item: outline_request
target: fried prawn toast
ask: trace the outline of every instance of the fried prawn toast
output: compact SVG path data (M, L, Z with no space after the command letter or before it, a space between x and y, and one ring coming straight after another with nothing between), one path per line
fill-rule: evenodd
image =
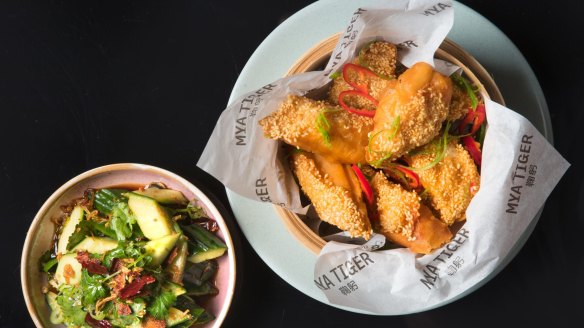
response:
M377 74L388 79L394 79L397 61L397 48L394 44L384 41L374 41L365 46L359 53L356 62L370 69Z
M425 205L421 204L419 196L413 191L406 191L403 187L388 180L382 172L377 172L373 177L371 183L376 196L377 209L379 214L380 232L393 242L408 248L417 253L428 254L433 250L440 247L450 240L452 235L447 225L434 217L431 212Z
M471 107L471 102L470 98L466 92L466 91L456 84L453 83L453 89L450 106L449 107L449 113L446 121L454 121L458 119L463 118Z
M439 132L442 124L448 115L452 89L452 80L437 72L428 63L417 63L400 75L395 90L382 98L377 108L374 120L374 128L370 135L369 145L366 153L367 161L375 166L379 166L386 160L392 160L400 157L410 150L425 144L434 138Z
M329 161L322 156L302 151L291 153L291 168L297 177L303 191L311 201L321 220L336 226L342 230L346 231L353 237L362 237L366 239L371 237L372 229L368 218L366 206L362 198L362 191L358 180L350 166Z
M377 75L365 75L358 77L354 77L356 82L367 86L370 95L377 100L381 99L388 89L392 89L395 85L395 73L397 58L397 49L395 45L384 41L376 41L371 43L360 51L358 58L353 61L353 64L361 65ZM339 96L341 92L354 89L349 85L341 75L334 79L328 97L329 101L334 104L338 104ZM375 106L369 101L360 97L349 95L345 97L345 103L351 107L375 110Z
M298 148L322 155L333 161L347 164L365 162L365 148L368 142L368 132L373 128L373 119L366 117L352 114L337 106L332 106L322 101L318 101L299 96L289 95L280 106L279 110L260 120L260 124L264 130L264 135L269 138L281 140Z
M429 204L436 212L441 220L448 225L466 219L466 210L472 198L480 188L480 176L476 166L469 154L456 140L449 140L445 149L438 139L416 151L406 159L412 168L417 169L418 176L428 198ZM432 166L432 164L443 152L443 159ZM429 166L431 168L423 169Z

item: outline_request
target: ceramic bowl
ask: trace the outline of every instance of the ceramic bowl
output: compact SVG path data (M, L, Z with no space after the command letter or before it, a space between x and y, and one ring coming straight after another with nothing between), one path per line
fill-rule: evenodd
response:
M446 39L435 53L435 57L452 63L462 68L465 74L475 85L479 87L480 91L492 100L503 105L505 104L504 100L496 84L490 75L480 63L461 47L452 41ZM299 242L314 253L318 255L326 243L322 236L327 234L326 229L322 229L322 223L315 215L300 215L279 206L274 205L279 216L283 221L286 227L296 238ZM338 33L322 41L317 44L303 55L298 60L288 71L286 76L311 71L323 69L331 55L341 34Z
M123 185L143 185L153 182L161 182L170 188L181 191L188 199L196 198L207 214L218 223L220 229L218 235L228 247L228 253L217 260L220 266L214 281L219 290L219 294L201 304L217 318L215 320L201 327L220 327L228 312L234 294L236 275L236 271L234 245L226 224L222 216L216 207L204 193L188 181L173 173L163 169L147 165L139 164L126 163L103 166L90 170L75 177L56 190L46 201L35 216L28 231L21 258L21 279L22 289L28 310L32 319L37 327L53 327L49 320L50 311L41 288L46 284L46 278L39 268L39 258L51 245L55 227L51 219L59 217L61 213L60 206L68 204L72 200L82 196L84 191L88 188L99 188Z

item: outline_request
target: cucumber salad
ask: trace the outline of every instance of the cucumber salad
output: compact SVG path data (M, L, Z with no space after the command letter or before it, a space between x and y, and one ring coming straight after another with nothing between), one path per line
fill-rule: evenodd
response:
M86 189L84 196L63 207L63 217L58 220L53 245L40 259L40 268L47 274L48 284L43 289L51 311L50 323L76 327L188 327L209 322L215 317L199 304L219 293L213 281L218 265L216 259L226 252L227 248L224 242L215 235L219 228L194 201L190 201L179 191L171 189L160 183L154 183L140 188Z

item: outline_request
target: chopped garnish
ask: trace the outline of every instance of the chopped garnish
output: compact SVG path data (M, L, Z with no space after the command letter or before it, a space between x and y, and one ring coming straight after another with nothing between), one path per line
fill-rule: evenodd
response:
M87 270L82 270L82 278L80 283L80 287L83 292L82 301L83 305L88 307L92 307L98 300L106 296L107 292L105 288L102 283L103 279L103 276L99 275L90 276Z
M340 93L338 100L339 104L346 110L354 114L370 117L374 117L376 110L370 110L362 109L351 107L345 103L345 96L357 96L362 97L371 102L374 106L378 106L378 101L368 94L361 91L355 90L347 90Z
M331 138L329 133L330 129L330 124L327 119L324 112L322 112L317 116L315 124L317 129L321 135L323 139L323 141L329 148L331 145Z
M476 165L480 167L482 163L482 156L481 152L479 148L479 145L473 138L469 136L464 136L466 137L461 138L461 140L466 150L468 151Z
M147 310L154 318L160 319L164 319L167 314L170 307L176 300L176 296L172 292L168 291L162 291L161 294L156 297Z
M326 146L329 147L331 146L331 137L329 132L331 127L331 126L326 117L326 114L340 111L340 109L328 109L321 111L317 116L317 117L315 121L315 126L323 138L323 140Z
M367 76L372 77L377 77L377 75L372 71L365 67L350 63L344 65L342 73L345 81L354 88L359 91L365 94L369 95L369 85L363 82Z
M110 322L104 319L102 320L97 320L92 317L88 312L87 315L85 317L85 321L90 327L95 328L112 328L112 326Z
M341 77L342 73L340 71L336 71L329 75L329 79L333 80L338 78Z
M78 252L76 257L77 261L81 264L83 268L87 269L88 272L94 274L106 274L108 271L106 267L102 265L100 261L96 259L90 258L89 253L85 251L82 251Z
M189 295L208 298L219 293L214 281L216 269L203 276L197 286L187 286L183 278L189 262L190 245L197 244L202 267L211 262L218 266L214 260L227 252L227 247L215 233L219 230L217 222L208 216L196 199L188 200L180 191L171 189L160 183L152 183L158 190L145 194L140 193L145 188L122 189L118 188L88 189L83 196L62 207L66 220L60 220L53 239L53 246L39 258L39 266L47 275L47 279L56 290L49 290L46 286L42 286L51 310L51 322L55 324L62 323L68 327L145 327L147 322L160 324L164 328L167 322L173 323L170 312L182 315L180 324L186 327L214 319L213 315L202 308L198 316L190 315L191 307L186 307L177 301L176 295ZM183 234L183 230L200 229L206 233L205 238ZM206 285L205 294L201 290L200 285ZM335 111L344 111L340 107Z
M373 190L370 185L369 182L360 169L356 164L352 164L352 168L356 175L361 185L363 191L366 197L367 201L369 205L373 205L374 203L374 199Z
M466 116L462 121L459 127L459 133L465 133L469 126L471 126L468 134L471 135L475 134L483 124L486 117L486 113L484 104L481 104L476 107L476 110L469 109L469 110Z
M373 151L371 148L371 143L373 139L378 137L384 132L390 132L390 134L387 138L388 141L392 140L398 132L400 125L400 117L398 114L394 119L389 129L381 130L374 134L369 137L367 149L370 154L374 152L378 154L384 154L381 158L371 163L372 166L376 168L380 168L386 160L390 159L394 154L391 152L387 152Z
M450 122L447 122L446 126L444 129L443 135L437 142L435 146L435 153L434 160L426 166L419 168L407 167L411 170L415 172L425 171L433 167L437 164L443 159L446 154L447 146L450 139L449 136Z
M139 295L143 287L147 284L153 283L156 279L154 277L147 275L143 276L138 276L129 284L120 291L120 299L128 299Z
M416 173L411 170L400 165L396 165L394 168L399 171L403 173L407 178L410 188L414 189L419 187L420 186L420 182L419 177Z
M466 79L460 75L456 74L452 74L451 77L454 82L461 87L464 88L471 101L471 106L472 110L476 109L478 104L478 100L474 90L473 89L472 85Z

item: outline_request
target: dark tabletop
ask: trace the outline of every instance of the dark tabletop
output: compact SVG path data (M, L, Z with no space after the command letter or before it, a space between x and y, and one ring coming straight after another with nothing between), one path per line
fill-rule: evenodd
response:
M195 165L246 61L263 39L281 22L311 1L119 1L0 1L0 187L3 263L0 284L0 327L25 327L32 326L22 295L20 281L20 255L27 229L36 212L55 189L77 174L101 165L122 162L146 163L168 169L207 189L223 204L234 234L240 244L237 293L224 327L394 327L501 326L538 327L583 322L584 262L582 241L584 230L584 196L580 134L584 125L584 107L581 100L584 90L581 47L584 42L584 12L569 1L536 1L474 0L462 1L498 26L521 50L538 78L550 109L556 148L572 165L548 200L537 227L519 254L499 275L471 295L441 308L414 315L391 317L361 315L343 311L318 302L299 292L274 273L257 255L245 239L232 216L223 186Z

